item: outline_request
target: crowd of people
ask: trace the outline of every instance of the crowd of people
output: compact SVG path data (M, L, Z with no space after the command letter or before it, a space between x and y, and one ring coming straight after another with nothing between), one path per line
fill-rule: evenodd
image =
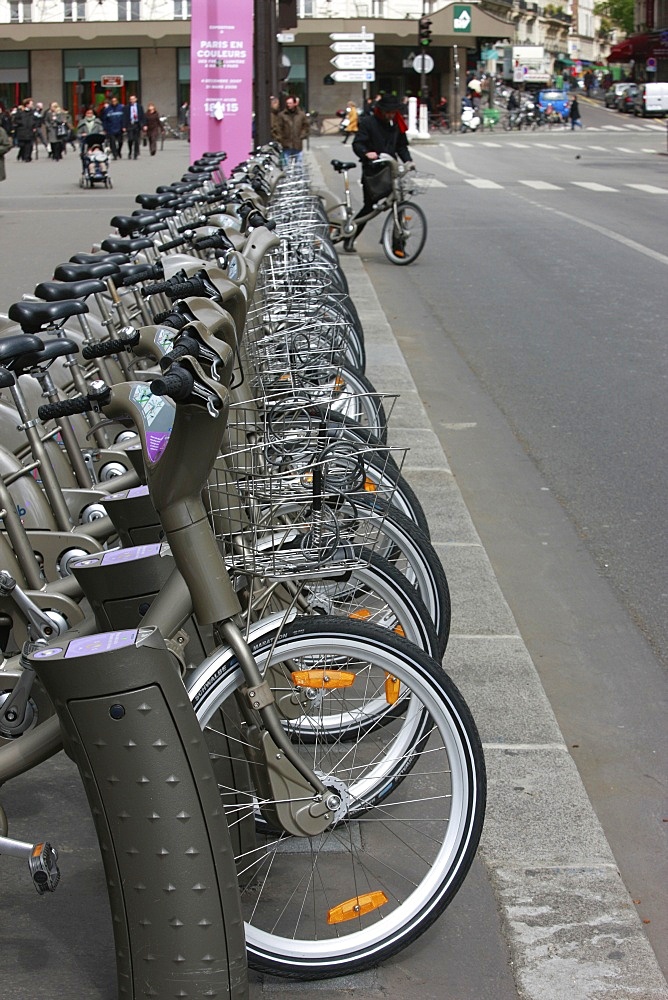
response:
M136 95L130 95L124 106L115 95L99 104L86 107L76 123L68 111L54 101L47 106L28 97L10 111L0 103L0 128L6 137L0 141L8 145L7 152L17 148L17 161L25 163L32 162L34 152L42 147L53 162L60 162L69 145L76 152L78 142L80 151L96 143L107 146L113 159L121 159L125 143L128 159L138 159L141 146L147 147L151 156L157 153L159 139L165 130L164 123L154 103L149 103L145 108L140 104Z

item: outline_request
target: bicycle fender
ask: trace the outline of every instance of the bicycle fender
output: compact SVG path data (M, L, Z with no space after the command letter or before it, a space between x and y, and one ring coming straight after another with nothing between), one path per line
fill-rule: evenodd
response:
M196 713L200 710L206 699L209 692L214 688L221 677L227 672L238 668L239 664L233 650L228 646L222 646L217 649L186 677L185 683ZM249 645L264 637L274 637L284 625L294 620L297 612L293 610L287 614L280 610L249 627L247 641ZM196 702L192 700L192 691L198 691Z

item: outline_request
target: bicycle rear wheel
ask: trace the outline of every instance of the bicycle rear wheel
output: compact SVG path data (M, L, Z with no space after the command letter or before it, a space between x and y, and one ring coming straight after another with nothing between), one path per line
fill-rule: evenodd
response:
M428 656L386 630L329 618L293 622L276 640L261 639L250 646L280 705L296 698L297 708L283 718L284 729L339 802L332 804L328 829L315 836L293 837L269 827L260 817L270 804L251 783L244 808L237 792L228 802L226 787L220 789L231 827L253 814L257 820L253 844L246 840L244 856L237 858L244 913L249 964L262 971L298 979L315 979L357 972L374 966L402 949L428 928L455 896L474 858L483 825L486 783L483 754L475 725L459 692ZM232 668L222 673L212 661L189 685L190 696L207 739L215 749L220 711L243 685L241 672ZM243 757L252 737L253 721L224 716L228 739L226 751ZM349 686L315 690L295 687L294 670L347 676ZM266 790L256 754L255 775Z
M427 220L421 208L413 202L401 202L396 208L396 223L393 211L388 214L383 225L381 240L383 249L388 259L393 263L399 265L406 265L417 259L425 244L427 233Z

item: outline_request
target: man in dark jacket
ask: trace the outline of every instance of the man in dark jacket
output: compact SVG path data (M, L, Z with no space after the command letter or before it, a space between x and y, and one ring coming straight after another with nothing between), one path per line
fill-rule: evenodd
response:
M287 96L285 104L285 109L277 114L277 128L284 155L287 160L301 158L303 140L309 135L309 124L307 116L299 106L297 98L293 96Z
M24 162L31 162L36 123L34 112L34 103L32 98L26 98L19 109L15 113L13 118L14 136L19 149L18 160Z
M139 143L145 121L145 116L143 107L139 104L135 95L130 95L128 105L124 107L123 133L126 135L128 143L128 158L136 159L139 155Z
M125 106L121 104L116 96L113 96L110 101L102 116L102 123L109 141L112 155L114 160L120 158L122 148Z
M367 180L377 168L373 165L383 153L407 163L412 161L406 135L407 127L403 118L399 113L399 101L396 96L385 94L376 103L371 113L360 117L358 131L352 145L354 151L362 163L362 181L364 200L362 207L354 219L358 219L370 213L377 199L368 188ZM362 231L366 223L358 223L355 236L344 240L344 249L349 252L354 252L354 240Z

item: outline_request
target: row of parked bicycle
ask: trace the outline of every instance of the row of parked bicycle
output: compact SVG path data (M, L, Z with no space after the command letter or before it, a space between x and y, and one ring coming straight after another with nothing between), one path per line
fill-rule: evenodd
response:
M483 824L486 785L483 753L471 713L441 663L450 631L449 589L420 502L401 473L403 454L387 442L392 398L377 392L365 372L364 331L329 236L327 217L302 165L281 169L278 150L268 145L225 177L223 152L202 157L180 180L136 197L139 209L111 220L114 231L91 253L77 253L0 318L0 517L0 633L5 657L0 677L0 784L65 748L80 769L100 841L114 923L119 996L172 995L179 985L245 998L247 966L296 979L324 978L372 967L410 943L438 918L460 887L475 855ZM47 841L12 841L1 809L0 853L26 858L37 891L46 893L58 884L57 850Z

